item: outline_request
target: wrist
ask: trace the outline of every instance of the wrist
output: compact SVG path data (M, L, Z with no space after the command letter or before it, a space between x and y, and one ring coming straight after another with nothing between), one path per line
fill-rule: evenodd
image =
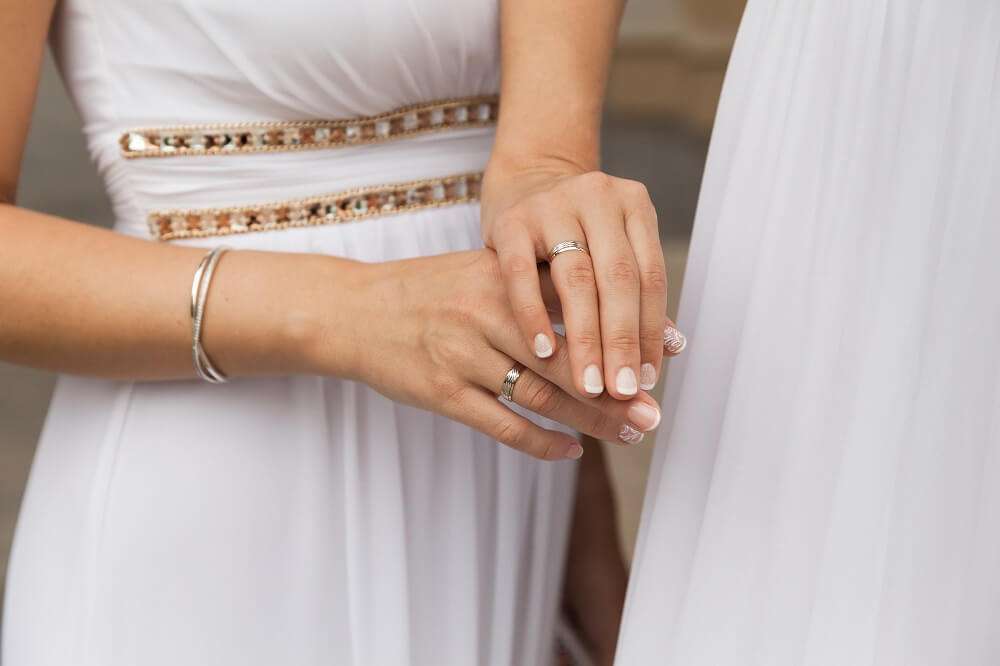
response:
M500 146L495 146L486 169L486 179L505 179L520 175L531 174L559 176L576 175L595 170L599 167L599 157L597 151L573 152L537 149L519 153L515 153Z
M210 356L228 376L277 376L301 374L315 374L353 377L356 369L356 324L352 313L364 264L323 255L264 252L246 250L228 252L220 262L209 295L203 343Z
M361 353L366 336L364 325L371 318L366 315L367 287L378 264L369 264L323 255L311 255L302 272L302 287L297 294L286 306L286 316L275 330L281 346L289 355L289 365L297 368L296 373L339 377L354 380L361 378L363 361Z

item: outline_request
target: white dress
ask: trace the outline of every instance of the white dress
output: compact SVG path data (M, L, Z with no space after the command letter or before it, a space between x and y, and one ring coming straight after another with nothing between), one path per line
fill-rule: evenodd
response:
M539 463L450 420L392 402L361 384L308 376L233 381L220 387L195 381L137 383L64 376L58 382L26 493L12 553L3 626L3 666L238 664L367 666L442 665L530 666L550 663L575 474L574 463ZM53 45L64 77L83 119L89 145L115 206L115 230L149 239L150 211L232 206L312 197L344 190L483 170L494 138L491 127L453 128L360 146L124 159L119 138L126 130L189 124L359 118L431 101L494 94L498 91L498 21L496 0L234 2L230 0L63 0L54 19ZM480 247L478 205L463 203L342 223L170 241L208 246L315 252L376 262Z
M992 0L750 0L736 45L712 144L679 317L691 341L685 356L672 366L616 665L620 666L991 666L1000 663L1000 232L1000 4Z

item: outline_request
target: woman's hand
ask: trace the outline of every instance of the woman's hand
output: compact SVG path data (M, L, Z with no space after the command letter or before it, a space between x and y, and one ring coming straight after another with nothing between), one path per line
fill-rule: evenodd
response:
M656 385L664 351L673 355L682 351L684 339L666 317L667 278L658 232L656 212L642 183L613 177L598 171L587 172L561 159L511 166L496 158L487 169L482 200L482 232L485 245L496 250L509 301L522 335L538 358L548 358L558 347L542 294L538 262L546 260L554 244L564 241L579 241L589 252L565 252L551 259L551 277L562 306L573 388L581 396L599 396L606 388L613 397L624 401Z
M518 362L524 367L513 391L513 401L534 412L601 439L633 444L657 425L660 415L656 401L642 392L626 403L604 396L596 400L577 398L568 356L562 348L542 362L523 341L506 298L495 254L488 249L378 264L360 265L352 296L343 306L350 309L349 330L343 330L345 317L339 317L337 330L324 330L321 324L308 353L317 372L333 367L343 368L344 358L332 358L332 349L344 348L343 336L350 336L353 349L347 375L366 383L391 399L434 411L466 424L503 443L541 459L578 458L584 452L578 441L565 433L546 430L517 414L497 398L507 371Z

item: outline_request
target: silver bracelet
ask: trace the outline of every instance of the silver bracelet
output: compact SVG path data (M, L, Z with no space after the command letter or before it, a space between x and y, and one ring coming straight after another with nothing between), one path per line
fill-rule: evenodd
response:
M202 345L201 338L202 328L208 292L212 277L221 255L231 248L224 246L218 246L204 256L195 272L191 289L192 349L193 363L197 373L204 381L217 384L227 382L227 377L210 360Z

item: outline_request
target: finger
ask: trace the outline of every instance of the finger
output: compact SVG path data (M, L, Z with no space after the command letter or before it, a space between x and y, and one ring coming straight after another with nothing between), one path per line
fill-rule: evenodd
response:
M629 399L639 391L638 378L640 362L639 322L640 314L640 289L637 262L623 225L624 215L618 206L606 205L605 199L582 214L582 223L590 245L599 299L601 336L605 381L612 396L619 399Z
M588 253L579 251L569 251L553 257L550 262L550 275L560 302L574 380L575 389L583 396L599 396L605 389L602 353L600 317L597 286L595 281L593 264ZM554 218L544 229L544 240L546 247L550 248L560 241L575 240L583 244L586 237L578 221L571 217Z
M538 358L546 358L552 355L556 339L541 295L535 244L526 227L513 220L501 220L502 225L496 239L496 251L508 298L520 330Z
M657 404L646 394L636 398L631 404L604 396L596 400L582 400L527 367L522 367L512 392L513 402L535 413L568 426L579 432L601 439L626 444L634 444L642 441L644 432L654 429L660 422L660 412ZM502 353L497 352L476 365L478 372L471 380L481 384L489 390L495 384L498 391L503 379L514 362ZM541 364L547 369L547 364Z
M554 284L552 280L550 266L546 263L538 264L539 282L540 280L542 298L549 316L551 322L557 335L557 344L561 332L555 328L562 325L562 331L565 332L565 327L560 300Z
M559 421L580 431L602 439L632 444L642 440L641 433L656 429L660 420L660 410L656 401L642 390L630 401L618 400L607 394L595 397L584 397L577 393L567 345L560 345L550 359L542 361L532 357L524 350L522 342L513 328L505 333L501 327L494 327L486 336L500 355L499 359L488 359L476 364L467 379L491 389L496 385L498 391L504 377L514 362L520 362L524 367L514 390L514 396L517 401L522 391L521 379L528 378L527 391L532 392L532 377L536 376L562 390L562 394L548 395L543 391L541 395L519 403L532 410ZM592 411L574 412L568 406L545 404L558 399L572 400L583 405Z
M625 229L632 248L638 269L640 290L640 311L639 320L640 360L639 385L645 391L654 387L660 374L665 343L667 296L667 273L660 241L656 214L645 187L640 183L629 181L625 187L626 210Z
M671 356L676 356L683 352L688 343L687 337L677 329L676 324L668 318L663 335L663 340L664 352Z
M544 429L513 411L482 387L469 385L467 389L453 397L451 413L447 415L477 430L510 447L542 460L578 459L583 453L583 447L571 436L561 432Z

